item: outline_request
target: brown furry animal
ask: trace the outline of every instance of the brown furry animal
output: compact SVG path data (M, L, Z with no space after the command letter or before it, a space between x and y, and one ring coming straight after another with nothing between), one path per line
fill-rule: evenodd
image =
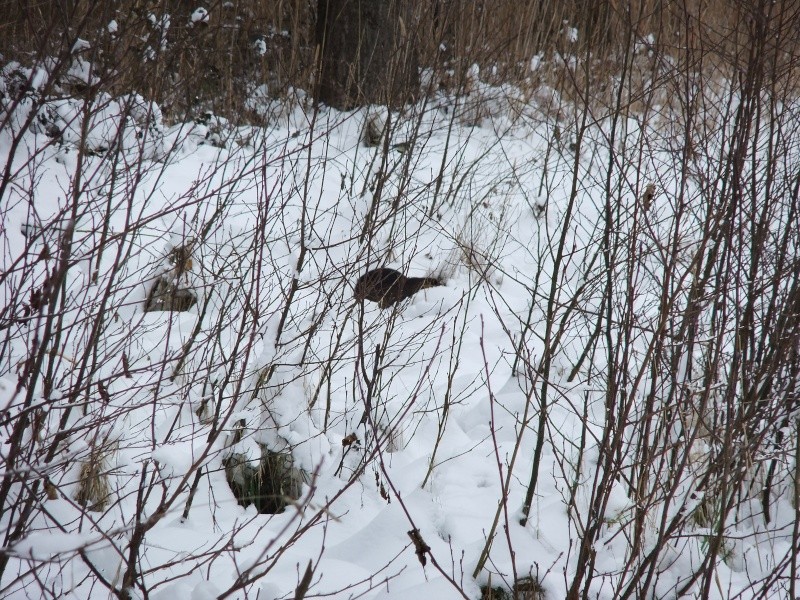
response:
M410 297L421 290L444 285L440 279L433 277L407 277L394 269L386 268L381 268L369 271L360 277L356 282L354 295L357 300L369 300L378 303L379 307L383 309Z

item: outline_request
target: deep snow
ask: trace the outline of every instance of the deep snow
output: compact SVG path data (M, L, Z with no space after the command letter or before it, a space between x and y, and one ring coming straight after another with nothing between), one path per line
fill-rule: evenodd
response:
M63 100L49 105L66 125L63 144L52 145L36 126L23 135L3 202L2 306L16 307L54 271L66 230L75 233L62 299L64 316L48 399L39 378L28 400L46 405L40 439L31 439L31 481L46 473L59 495L36 503L28 534L5 550L13 557L1 582L7 598L33 597L41 583L55 596L96 599L110 594L86 566L119 587L135 522L154 519L139 553L140 578L153 600L214 599L246 572L254 580L231 597L292 598L309 562L314 566L309 597L400 599L464 597L430 561L423 567L407 532L417 528L441 569L473 599L490 577L495 586L532 573L551 598L562 598L576 568L579 517L589 512L604 426L603 352L588 357L573 380L569 379L593 328L599 282L609 124L604 120L584 132L578 157L568 143L576 140L575 122L561 118L561 142L553 141L554 116L533 101L512 121L508 91L493 90L502 100L471 113L471 99L440 98L394 118L393 143L416 138L410 150L366 148L361 127L374 107L349 113L314 112L303 103L276 111L267 128L234 127L222 120L166 127L156 107L135 96L111 100L93 114L80 164L81 122L77 106ZM632 226L637 197L649 182L659 189L648 225L653 240L670 240L676 230L674 201L680 171L668 114L645 124L626 119L614 158L636 158L613 172L621 234ZM745 518L729 526L729 558L717 563L710 598L728 598L769 573L790 549L794 511L787 496L779 500L769 526ZM238 505L225 480L222 460L235 451L258 462L261 444L290 452L307 475L302 498L280 515L262 515ZM613 483L595 553L593 594L611 599L625 581L635 502L621 478ZM442 274L448 285L422 292L391 311L352 302L352 282L368 268L386 265L416 275ZM6 436L23 409L29 387L17 388L19 370L45 320L17 321L5 333L0 384ZM709 529L685 525L659 554L655 595L671 598L704 558ZM165 257L189 238L195 238L191 267L179 277L198 294L198 304L187 313L142 312L153 279L173 267ZM657 319L663 256L655 242L644 254L633 307L638 319L630 373L641 363ZM581 294L581 312L570 312L550 366L547 431L537 432L547 303L552 276L558 283L556 327L574 294ZM110 487L110 503L99 512L75 503L81 462L99 447ZM698 471L687 470L663 514L675 515L697 504ZM519 523L538 435L545 435L538 485L527 525ZM485 567L475 581L472 577L507 485L507 496ZM677 236L690 257L702 216L682 220ZM50 465L42 457L70 403L65 435ZM10 138L26 116L24 105L0 137L3 156L9 156ZM647 525L642 554L662 528L660 501ZM201 472L188 518L181 517L198 468ZM684 448L701 464L706 440ZM702 198L700 178L689 181L688 197ZM209 441L216 408L221 432ZM554 274L561 231L565 252ZM352 432L360 441L352 448L341 443ZM46 243L52 258L37 261ZM512 373L522 336L522 360ZM127 102L140 107L125 119ZM6 512L3 530L16 518ZM166 515L155 511L166 500Z

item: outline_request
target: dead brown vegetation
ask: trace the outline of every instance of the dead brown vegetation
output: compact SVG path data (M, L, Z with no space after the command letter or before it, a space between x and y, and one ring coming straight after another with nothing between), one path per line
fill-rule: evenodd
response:
M135 1L73 0L66 2L27 2L4 0L0 5L0 55L27 65L44 57L80 55L92 66L95 83L68 93L125 92L134 90L159 103L170 121L210 113L253 120L258 118L247 112L247 93L265 84L267 96L279 98L294 90L312 90L317 52L314 39L317 3L309 0L274 3L249 0L233 3L216 0L204 5L178 0ZM472 86L470 67L478 65L481 79L490 83L511 82L530 89L542 84L542 73L531 73L531 60L537 56L548 59L578 56L586 59L600 100L604 94L602 80L614 74L633 46L652 58L669 57L677 69L721 71L729 77L748 64L754 29L763 33L764 70L780 73L791 70L797 50L793 46L771 47L800 30L800 6L787 2L746 2L742 0L687 0L673 3L662 0L584 2L455 0L415 4L412 29L421 67L430 71L427 85L460 93ZM202 19L195 12L201 5L208 13ZM581 90L580 82L563 82ZM82 49L79 40L89 42Z

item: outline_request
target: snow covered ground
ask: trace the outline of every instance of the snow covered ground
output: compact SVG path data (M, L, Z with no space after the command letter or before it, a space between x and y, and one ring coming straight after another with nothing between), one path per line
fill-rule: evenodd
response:
M764 409L752 453L729 424L738 401L702 375L727 372L740 310L747 305L746 280L714 289L701 275L714 260L720 218L712 198L724 195L731 119L707 112L702 151L691 150L675 107L652 105L644 113L585 113L541 88L535 98L487 86L464 98L437 97L390 118L391 136L374 147L364 145L363 126L379 108L342 113L298 103L274 108L269 128L236 127L219 118L166 127L157 108L139 97L99 98L84 117L80 101L18 105L0 136L3 163L0 396L3 445L3 597L202 599L207 598L478 598L486 583L508 589L520 578L535 577L546 598L564 598L576 580L593 598L786 597L796 560L794 408ZM778 140L780 159L754 152L740 177L786 201L769 207L764 232L788 259L778 270L790 274L797 261L797 200L791 193L797 154L792 107L780 119L780 131L755 131L753 148ZM236 503L223 462L237 454L257 466L264 450L289 451L303 479L301 495L273 516ZM447 281L387 310L352 300L355 279L379 265ZM145 311L149 292L160 276L194 292L197 302L187 312ZM769 520L762 515L761 489L775 459ZM745 234L723 260L749 256ZM63 131L60 143L49 143L47 122ZM533 472L537 480L528 515L524 507ZM52 112L27 124L30 110ZM100 491L87 500L87 481Z

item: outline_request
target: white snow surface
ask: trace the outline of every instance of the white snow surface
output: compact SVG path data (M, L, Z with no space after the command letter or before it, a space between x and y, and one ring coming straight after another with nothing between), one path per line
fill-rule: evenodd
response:
M493 585L530 573L539 578L548 598L563 598L574 571L580 535L573 514L587 514L603 422L604 393L597 381L568 377L590 333L592 319L571 321L552 362L547 432L537 431L542 380L532 368L512 372L525 321L524 355L534 367L543 356L544 315L558 237L565 231L568 256L559 273L564 300L593 273L584 271L597 252L603 203L606 122L586 132L578 162L577 188L572 191L574 153L552 146L553 121L544 116L514 119L488 99L481 112L466 108L450 129L454 105L427 106L423 113L394 114L397 143L418 134L410 162L406 152L364 147L361 130L370 108L348 113L293 105L264 128L233 126L222 119L163 127L158 108L135 96L101 99L88 126L90 146L101 150L78 160L75 145L84 117L77 106L55 103L65 140L57 146L32 128L21 137L25 151L12 157L13 186L3 199L3 306L43 283L56 266L54 258L34 262L25 277L11 266L47 247L55 258L65 231L73 234L72 262L64 282L65 320L76 325L59 341L57 377L47 399L41 383L16 390L18 371L30 348L21 342L6 344L0 380L0 409L11 415L27 398L54 404L43 416L49 436L66 417L58 464L46 473L59 495L43 499L27 535L11 546L4 598L27 598L30 569L60 597L97 599L112 596L96 577L119 586L135 524L152 520L139 553L141 581L153 600L214 599L236 584L238 573L253 579L229 598L291 599L309 564L314 565L309 594L339 599L464 598L476 598L491 572ZM306 474L301 497L281 514L265 515L239 505L225 479L221 461L235 451L256 465L262 445L289 451ZM742 520L731 534L730 559L717 565L713 599L744 591L786 553L794 510L788 501L779 504L768 532L755 521ZM629 535L635 503L622 480L613 485L596 551L594 597L611 598L631 553ZM385 265L415 276L440 275L447 285L424 290L391 311L352 301L352 284L364 270ZM613 185L629 185L627 212L646 182L657 181L654 228L669 233L677 174L673 148L655 143L636 172L616 173ZM176 277L180 285L196 290L198 302L188 313L144 312L145 299L153 279L174 267L165 256L193 237L192 267ZM666 598L686 582L703 558L707 531L699 527L672 541L660 559L657 588ZM112 500L103 511L88 511L75 502L80 460L102 445ZM657 274L642 274L636 308L643 322L656 320ZM538 436L546 436L530 518L519 524ZM99 356L88 371L78 371L91 327L103 313ZM507 485L507 513L501 510L488 561L476 581L472 577ZM408 532L417 529L431 550L421 565ZM221 433L209 443L213 410L225 416ZM626 140L645 134L633 117L624 125ZM0 154L9 157L12 128L0 133ZM183 515L198 465L202 465L188 518ZM573 465L581 438L587 446L578 476ZM67 410L76 388L89 408ZM696 490L691 475L674 511ZM644 548L662 525L648 521ZM172 372L190 340L192 345L180 372ZM361 236L367 218L378 221L371 235ZM577 203L567 226L563 218L571 199ZM140 499L136 493L144 479L152 492ZM354 432L360 441L349 448L341 440ZM696 232L681 230L688 249ZM235 441L236 423L244 423L243 438ZM90 381L104 381L105 401L98 390ZM166 514L154 512L172 494ZM119 153L112 167L105 152ZM13 123L24 123L24 105ZM26 226L40 233L26 239ZM124 106L139 106L138 118ZM374 393L366 381L379 378Z
M194 10L190 16L190 21L192 24L201 23L207 23L209 20L209 14L207 10L203 7L199 7Z

